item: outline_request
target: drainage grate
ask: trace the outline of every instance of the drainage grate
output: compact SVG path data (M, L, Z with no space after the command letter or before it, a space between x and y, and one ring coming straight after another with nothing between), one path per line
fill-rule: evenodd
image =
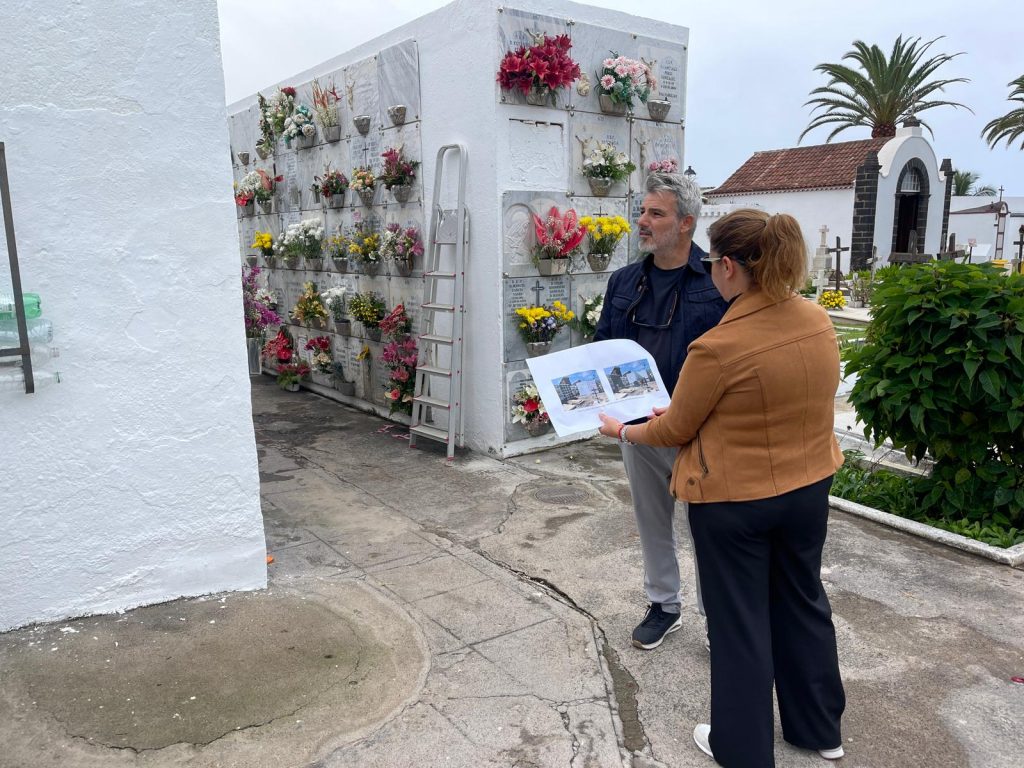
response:
M550 486L540 488L532 492L532 497L536 500L547 504L566 505L582 504L592 497L585 489L574 486Z

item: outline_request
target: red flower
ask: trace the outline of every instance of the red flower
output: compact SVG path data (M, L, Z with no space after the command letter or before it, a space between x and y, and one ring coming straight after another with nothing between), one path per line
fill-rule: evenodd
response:
M539 409L539 404L537 400L531 399L527 399L523 404L523 408L526 413L533 413Z
M287 86L282 88L281 89L282 93L290 97L296 97L296 89L293 87Z

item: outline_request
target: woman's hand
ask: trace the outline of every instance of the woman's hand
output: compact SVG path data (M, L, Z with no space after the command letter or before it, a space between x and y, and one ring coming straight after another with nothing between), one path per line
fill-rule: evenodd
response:
M598 414L602 423L598 431L603 435L614 439L618 439L619 433L622 423L613 417L608 416L602 412Z

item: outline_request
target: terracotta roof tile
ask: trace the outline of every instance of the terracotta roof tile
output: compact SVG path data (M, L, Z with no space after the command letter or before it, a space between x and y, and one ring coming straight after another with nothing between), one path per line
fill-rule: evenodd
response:
M844 187L853 187L857 169L871 151L879 151L890 138L871 139L758 152L751 157L721 185L709 193L709 197L746 193Z

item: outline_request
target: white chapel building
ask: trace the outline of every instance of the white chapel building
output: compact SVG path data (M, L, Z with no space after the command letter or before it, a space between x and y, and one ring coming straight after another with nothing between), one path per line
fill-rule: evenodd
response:
M866 268L873 252L877 254L875 268L889 262L890 254L907 252L916 235L917 253L936 254L943 250L948 227L953 170L949 158L939 163L931 144L923 137L920 122L910 117L893 137L842 142L757 152L718 187L706 193L707 200L695 232L695 241L707 245L706 230L716 219L738 208L753 207L772 213L788 212L800 222L811 255L821 243L822 227L827 227L826 239L829 247L835 247L837 235L844 249L841 269Z

